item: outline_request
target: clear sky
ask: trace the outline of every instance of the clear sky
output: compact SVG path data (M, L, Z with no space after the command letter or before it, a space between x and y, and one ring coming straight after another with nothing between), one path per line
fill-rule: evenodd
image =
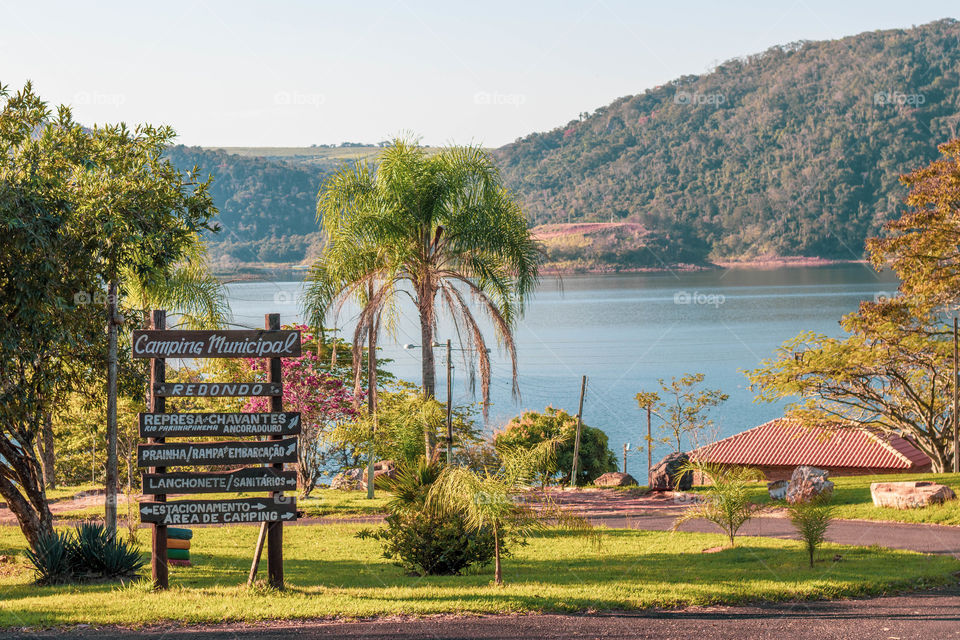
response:
M48 101L73 105L77 119L86 123L126 121L173 125L183 143L210 146L305 146L346 141L376 142L410 130L429 144L456 142L498 146L531 132L551 129L624 95L634 94L684 74L700 74L721 61L800 39L831 39L874 29L904 28L960 14L960 5L953 1L818 0L574 2L474 1L240 2L236 1L156 2L62 2L0 0L0 82L15 89L29 78Z

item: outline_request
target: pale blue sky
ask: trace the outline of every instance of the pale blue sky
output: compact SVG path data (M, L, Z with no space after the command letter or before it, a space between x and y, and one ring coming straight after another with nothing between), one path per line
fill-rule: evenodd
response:
M31 78L45 99L74 105L76 118L86 123L123 121L173 125L186 145L296 146L349 141L375 142L405 131L418 132L426 143L475 142L495 147L528 133L553 128L624 95L634 94L684 74L701 74L720 61L800 39L830 39L874 29L902 28L960 14L957 2L924 1L767 0L728 2L593 2L455 1L275 2L19 2L0 0L0 81L14 88Z

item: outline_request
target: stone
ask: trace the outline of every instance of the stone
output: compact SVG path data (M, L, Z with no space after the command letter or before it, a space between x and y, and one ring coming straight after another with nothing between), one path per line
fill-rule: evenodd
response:
M654 491L672 491L676 490L685 491L692 487L693 479L693 474L688 472L680 479L679 486L677 482L681 468L690 461L686 453L672 453L665 457L650 470L648 478L649 488Z
M778 481L768 482L767 486L769 495L772 500L783 500L785 497L791 481L785 480L776 480Z
M374 479L375 487L379 478L385 478L392 479L396 477L397 473L397 468L393 461L389 460L374 463ZM362 487L366 489L366 471L364 470L361 480Z
M805 465L796 468L793 473L788 487L785 493L785 498L788 503L793 504L804 502L808 502L821 495L828 496L832 494L834 487L834 483L828 479L829 471Z
M638 483L630 474L619 472L608 472L595 479L593 483L595 486L606 487L612 487L638 485Z
M952 500L956 498L954 491L947 486L929 481L915 481L911 482L889 482L871 483L871 496L875 506L902 509L909 509L920 508L934 504L942 504L948 500Z
M363 471L359 469L352 469L338 473L331 480L330 488L347 491L358 490L365 487L362 479Z

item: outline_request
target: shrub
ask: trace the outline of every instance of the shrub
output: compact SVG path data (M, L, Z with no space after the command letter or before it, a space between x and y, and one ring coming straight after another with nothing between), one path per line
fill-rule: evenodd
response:
M554 456L536 471L535 478L545 485L556 478L563 484L569 483L575 443L576 418L565 411L548 406L543 412L526 412L510 421L503 430L495 435L494 443L497 448L532 448L546 441L556 439L559 443L556 447ZM619 470L615 454L609 449L607 436L603 431L583 424L581 430L577 485L582 486L588 484L604 473Z
M791 522L800 536L808 552L810 568L814 567L814 555L816 550L825 539L825 534L833 517L834 505L830 504L831 494L821 494L807 502L788 503L787 508Z
M49 534L44 534L40 536L36 550L28 548L25 553L28 559L34 567L35 580L37 584L46 585L63 584L71 581L73 577L70 560L70 549L72 541L69 535L64 532L54 531Z
M138 570L145 564L137 547L117 539L116 534L109 532L101 523L82 523L76 527L73 533L57 532L42 538L37 551L30 550L26 552L29 562L33 563L37 584L54 584L99 579L113 579L125 577L135 577Z
M419 575L457 575L473 564L486 565L494 558L494 536L488 528L477 530L469 528L461 515L451 510L433 509L427 507L426 500L429 490L440 474L442 467L434 460L426 460L422 457L413 463L401 463L395 478L382 481L383 486L394 495L387 507L391 514L385 519L386 526L377 530L364 529L357 533L358 538L379 540L384 558L397 559L397 564L409 572Z
M722 529L729 539L731 547L735 546L735 536L738 530L753 517L759 506L750 501L748 491L750 483L764 479L763 473L756 469L739 466L725 466L693 461L686 464L681 468L680 477L689 472L705 477L710 483L706 490L706 500L686 509L672 525L675 532L683 522L695 519L705 519L715 524Z

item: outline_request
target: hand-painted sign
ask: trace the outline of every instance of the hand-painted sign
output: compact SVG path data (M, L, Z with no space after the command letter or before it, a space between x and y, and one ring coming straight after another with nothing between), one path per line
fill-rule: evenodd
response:
M226 524L280 521L293 521L296 517L296 501L292 496L281 498L254 498L223 500L192 500L168 502L140 502L141 521L167 525L206 524Z
M288 490L293 491L297 486L296 471L283 471L268 467L252 467L226 472L181 472L154 474L142 474L143 493L147 495L174 493L186 494L201 493L284 491Z
M295 435L301 432L300 412L289 412L287 413L139 413L139 432L141 437L153 438L164 437L214 436L258 436L267 435L276 436Z
M274 441L229 441L205 443L174 443L138 445L137 456L137 464L141 467L162 467L272 463L297 462L297 437L292 437Z
M301 353L300 331L291 330L225 330L187 331L135 330L133 334L133 358L251 358L300 357Z
M228 397L251 396L281 396L283 392L282 383L231 383L159 383L154 388L154 395L161 397Z

